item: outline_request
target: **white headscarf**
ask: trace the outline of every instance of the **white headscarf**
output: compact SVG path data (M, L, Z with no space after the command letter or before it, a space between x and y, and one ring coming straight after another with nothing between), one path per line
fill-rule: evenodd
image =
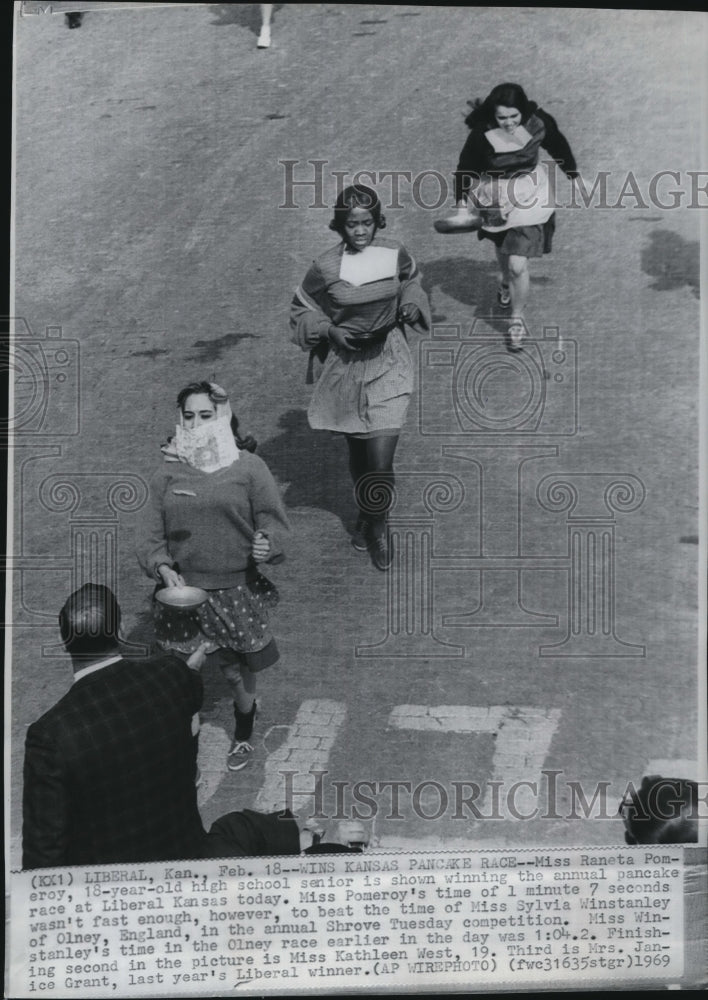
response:
M166 461L177 461L185 463L201 471L210 473L229 466L240 457L231 426L232 412L226 392L218 384L211 382L209 396L215 407L215 418L193 428L184 427L184 413L179 409L179 422L176 426L175 436L161 450Z

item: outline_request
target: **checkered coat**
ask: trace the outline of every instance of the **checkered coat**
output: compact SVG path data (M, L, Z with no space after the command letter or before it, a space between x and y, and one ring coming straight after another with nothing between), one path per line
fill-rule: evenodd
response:
M142 660L121 659L77 680L63 698L28 729L25 748L23 818L23 868L183 859L200 856L204 834L195 796L196 743L191 730L191 719L201 706L203 693L201 677L173 655L161 654Z

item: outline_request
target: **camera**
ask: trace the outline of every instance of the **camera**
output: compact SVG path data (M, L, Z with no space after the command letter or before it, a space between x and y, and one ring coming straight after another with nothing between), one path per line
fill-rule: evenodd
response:
M437 325L433 327L431 339L420 342L419 430L422 435L464 435L468 434L570 436L577 434L578 422L577 366L577 343L559 336L558 327L544 327L543 338L525 338L522 351L510 353L499 335L489 334L488 317L483 332L475 333L485 318L479 317L466 332L458 325Z
M8 370L12 394L12 405L5 425L10 434L21 436L74 436L80 432L80 349L78 340L63 339L61 327L47 327L43 338L33 334L25 320L13 317L10 321L11 335L1 349L0 361Z

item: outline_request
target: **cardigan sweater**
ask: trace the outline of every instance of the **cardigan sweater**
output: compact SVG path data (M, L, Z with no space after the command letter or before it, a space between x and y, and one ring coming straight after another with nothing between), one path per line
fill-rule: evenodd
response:
M243 581L246 570L253 566L250 556L254 534L259 530L268 536L271 546L268 563L282 560L282 537L289 527L279 490L266 464L256 455L242 450L237 461L213 473L204 473L182 462L166 462L155 473L150 484L150 499L144 511L141 540L137 552L139 563L147 575L159 580L158 567L162 564L178 568L187 584L209 590L235 587Z
M377 232L370 246L386 248L397 252L396 275L356 286L340 277L340 268L346 247L343 241L332 247L313 262L302 283L296 290L292 303L290 319L291 339L304 350L310 350L322 340L326 341L330 326L335 325L354 335L392 326L396 323L400 306L413 303L419 310L421 319L409 324L416 332L427 333L430 326L430 309L427 295L422 287L420 274L416 262L406 249L397 242Z
M461 152L455 176L455 197L458 202L464 197L473 182L485 174L507 177L534 169L538 161L540 147L544 148L551 158L560 165L568 177L577 176L577 165L568 141L560 131L554 117L532 104L534 111L524 124L532 139L521 150L497 154L484 134L491 126L481 116L473 117L470 133Z

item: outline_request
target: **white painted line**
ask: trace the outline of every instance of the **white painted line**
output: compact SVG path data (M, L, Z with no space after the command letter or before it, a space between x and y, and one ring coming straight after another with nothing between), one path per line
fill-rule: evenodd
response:
M496 734L491 777L485 783L487 790L478 808L488 814L493 791L488 787L489 780L502 782L500 790L503 803L510 790L519 782L539 782L542 768L561 717L561 710L514 706L491 706L484 708L469 706L438 706L400 705L393 708L387 724L392 728L434 732ZM533 790L523 787L514 789L511 812L503 808L504 818L517 819L532 812L536 804Z
M543 848L532 847L524 833L516 824L495 822L491 825L493 833L487 832L483 822L470 819L470 836L441 837L432 835L417 837L386 835L372 838L366 853L391 851L407 853L447 852L485 850L498 851L506 849L513 851L534 850L540 853L547 850L577 848L578 843L587 844L595 843L605 847L610 843L623 843L623 829L621 820L603 821L583 820L581 825L577 822L566 824L565 829L555 826Z
M636 776L633 783L638 786L641 777L655 775L667 778L679 778L687 780L700 781L698 761L687 759L660 759L649 761L645 767L641 776Z
M293 798L293 810L297 811L298 801L304 806L309 800L302 795L309 796L311 806L315 780L310 771L327 771L330 752L346 714L346 706L342 703L325 699L302 702L294 721L290 726L273 726L273 732L284 727L289 732L283 744L267 756L265 763L265 778L254 805L254 809L269 812L286 806L286 784L282 772L295 772L289 780ZM268 733L263 740L267 744Z
M455 733L495 733L499 728L506 707L495 707L481 708L469 706L445 706L400 705L394 707L389 717L388 724L392 728Z
M201 776L201 782L197 789L197 803L200 808L212 798L225 776L229 773L226 766L226 757L231 744L230 738L223 728L215 726L209 723L203 723L200 730L198 763Z
M517 782L524 781L537 782L541 777L541 772L562 713L558 709L542 710L534 708L518 708L508 710L501 723L495 746L493 762L494 780L504 781L503 789L509 790ZM537 802L532 789L527 788L514 795L514 808L519 817L532 813Z

